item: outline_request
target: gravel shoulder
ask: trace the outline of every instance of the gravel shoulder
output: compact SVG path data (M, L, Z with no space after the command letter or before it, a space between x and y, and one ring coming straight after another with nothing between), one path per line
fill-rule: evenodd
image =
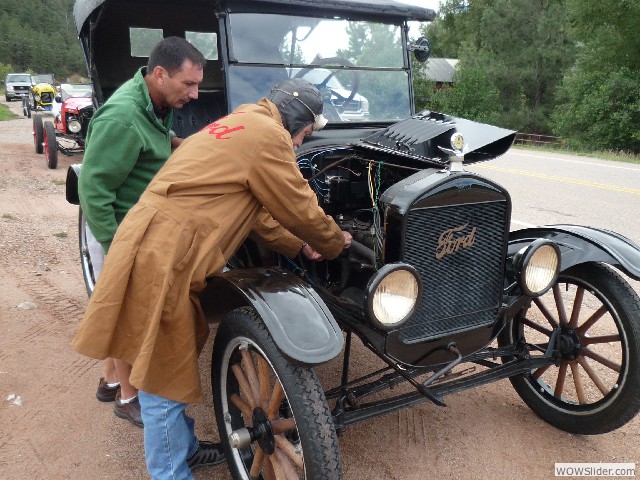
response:
M21 118L0 123L0 294L0 479L107 479L122 480L148 478L144 462L142 430L114 416L111 405L96 401L95 392L103 363L76 354L69 346L87 304L77 245L77 208L65 202L64 183L68 166L82 158L60 156L57 170L48 170L44 156L34 153L31 120L23 117L18 101L8 104ZM448 397L446 409L428 403L350 427L340 438L345 479L425 480L429 478L473 479L554 479L554 462L640 462L640 418L609 434L591 437L571 435L555 429L535 416L514 392L508 380ZM210 390L205 403L191 407L189 413L196 418L199 437L208 440L217 440ZM318 369L326 388L339 379L340 357ZM376 359L363 348L355 348L355 367L367 372L376 367ZM225 465L198 471L195 478L230 479ZM214 329L201 359L202 381L207 384Z

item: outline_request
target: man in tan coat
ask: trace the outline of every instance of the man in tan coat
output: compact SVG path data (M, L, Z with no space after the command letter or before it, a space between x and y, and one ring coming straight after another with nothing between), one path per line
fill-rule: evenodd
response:
M224 459L219 445L198 441L193 434L193 420L183 414L187 404L203 400L197 359L208 335L208 327L197 295L205 288L207 276L221 271L248 235L289 258L301 252L309 259L334 258L351 243L351 236L339 228L319 207L316 196L298 169L293 146L300 146L304 138L327 123L321 114L323 103L318 90L303 79L291 79L274 88L268 100L263 98L258 104L242 105L231 114L209 125L183 142L152 181L138 203L131 210L118 229L102 273L73 344L74 350L94 358L112 357L125 360L133 366L130 382L138 388L143 418L147 466L152 479L192 478L189 466L215 464Z

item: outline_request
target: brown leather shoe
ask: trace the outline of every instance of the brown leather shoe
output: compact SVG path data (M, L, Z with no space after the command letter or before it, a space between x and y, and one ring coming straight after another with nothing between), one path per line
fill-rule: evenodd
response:
M96 392L96 397L99 401L104 402L111 402L115 400L116 396L120 389L119 385L115 387L109 387L106 382L104 378L100 378L99 385Z
M114 411L115 415L121 418L126 419L138 427L143 428L143 422L141 416L141 408L137 397L133 400L124 404L120 402L121 397L121 393L119 390L115 399Z

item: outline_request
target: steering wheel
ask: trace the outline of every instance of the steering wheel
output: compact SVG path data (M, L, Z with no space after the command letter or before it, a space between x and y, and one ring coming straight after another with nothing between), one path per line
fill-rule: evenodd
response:
M353 67L357 66L345 58L339 57L320 58L316 57L311 63L316 66L303 68L296 74L294 78L302 78L312 70L320 66L331 65L338 65L346 67ZM331 102L335 107L339 108L344 107L353 100L359 88L360 78L360 72L356 70L348 70L352 75L351 91L346 97L333 90L330 92L337 97L340 102L336 104ZM334 68L320 83L316 85L321 92L327 89L327 83L335 76L337 72L342 70L339 68Z

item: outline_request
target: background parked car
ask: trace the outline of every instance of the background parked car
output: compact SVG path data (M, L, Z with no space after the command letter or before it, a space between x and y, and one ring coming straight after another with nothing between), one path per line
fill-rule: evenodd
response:
M12 73L7 75L7 76L3 82L5 85L5 100L9 102L15 99L20 99L27 96L31 87L31 75L27 73Z
M369 116L369 100L355 91L359 88L359 73L351 74L350 82L346 88L338 78L335 71L323 68L307 69L300 74L303 69L299 68L291 68L289 71L291 77L300 76L315 85L320 91L326 103L330 103L333 109L327 109L326 115L331 121L331 115L338 114L340 121L367 121Z
M58 161L58 151L68 156L82 155L84 151L84 144L89 122L95 110L92 99L93 91L92 84L60 84L60 92L56 95L52 106L53 120L45 120L41 114L33 114L33 128L34 144L36 153L44 153L49 168L56 169Z

